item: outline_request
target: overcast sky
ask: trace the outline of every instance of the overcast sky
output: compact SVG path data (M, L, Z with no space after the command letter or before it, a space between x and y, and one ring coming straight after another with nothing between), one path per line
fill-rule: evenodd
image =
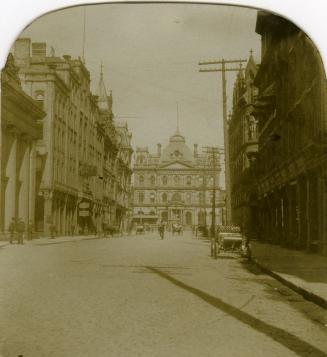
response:
M96 92L102 60L107 89L113 91L113 107L115 116L120 120L126 120L133 135L133 146L147 146L153 151L157 142L166 143L176 127L177 103L179 107L180 130L186 138L187 144L214 145L223 147L221 74L215 73L199 73L198 61L210 59L230 59L247 58L252 47L256 61L260 58L260 37L255 33L256 11L252 9L218 5L172 4L104 4L86 6L85 58L87 67L91 73L92 90ZM58 57L68 53L74 57L82 56L83 40L83 7L75 7L51 13L35 20L20 36L29 37L34 41L47 41L48 51L52 45ZM231 109L232 89L235 73L229 72L227 76L228 86L228 108Z

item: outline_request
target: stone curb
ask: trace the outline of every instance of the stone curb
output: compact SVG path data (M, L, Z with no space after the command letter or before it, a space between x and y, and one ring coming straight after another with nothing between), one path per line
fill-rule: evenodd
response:
M327 309L327 301L326 299L303 288L284 278L284 277L277 273L262 265L258 260L251 256L250 261L251 261L261 270L268 275L269 275L280 282L284 285L296 292L302 296L307 300L312 302L321 307L325 309Z

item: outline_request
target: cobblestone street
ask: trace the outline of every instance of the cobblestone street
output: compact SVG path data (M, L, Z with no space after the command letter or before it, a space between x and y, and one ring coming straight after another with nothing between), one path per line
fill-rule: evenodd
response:
M163 241L154 233L136 236L90 239L58 239L46 241L36 240L22 245L8 245L1 248L0 255L1 293L0 297L1 357L8 357L21 355L25 357L48 356L199 356L311 356L327 356L327 322L326 311L309 302L271 278L261 273L250 263L231 255L222 255L216 260L210 259L208 243L193 238L186 233L182 237L168 235Z

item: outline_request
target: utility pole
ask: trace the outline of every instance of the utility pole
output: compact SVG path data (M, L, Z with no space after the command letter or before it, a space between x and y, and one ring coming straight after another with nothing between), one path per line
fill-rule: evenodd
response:
M205 147L205 152L207 155L208 162L210 169L212 169L213 173L212 192L212 201L211 222L211 238L215 240L216 224L216 197L217 175L217 165L219 162L218 156L221 150L217 147Z
M228 131L227 112L227 105L226 82L226 71L239 71L243 62L247 62L247 60L240 59L238 60L226 60L222 59L222 60L207 61L199 62L199 65L221 65L221 68L216 68L200 69L199 72L222 72L222 81L223 103L223 125L224 135L225 169L225 176L226 198L226 216L227 224L232 224L231 199L230 176L229 149ZM226 68L225 64L233 64L236 63L240 63L240 68Z

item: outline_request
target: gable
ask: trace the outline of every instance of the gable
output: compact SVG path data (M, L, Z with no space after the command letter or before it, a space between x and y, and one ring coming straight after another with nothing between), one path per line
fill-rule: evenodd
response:
M187 163L176 161L174 162L173 162L161 165L160 168L171 169L188 169L193 168L193 165Z

